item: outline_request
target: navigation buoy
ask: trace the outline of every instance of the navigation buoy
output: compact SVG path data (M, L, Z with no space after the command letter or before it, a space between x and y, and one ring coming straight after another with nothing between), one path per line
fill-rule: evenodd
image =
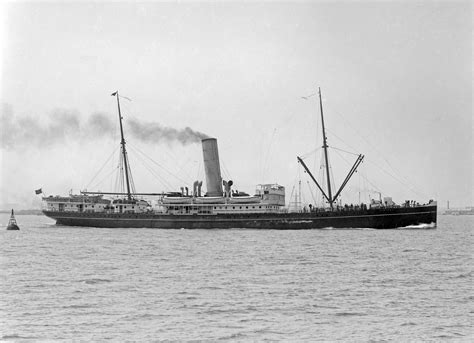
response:
M19 226L18 226L15 218L13 208L11 214L11 215L7 228L7 230L20 230Z

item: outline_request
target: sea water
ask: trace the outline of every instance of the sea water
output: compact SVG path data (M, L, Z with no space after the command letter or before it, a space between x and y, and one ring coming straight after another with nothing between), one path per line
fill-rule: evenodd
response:
M0 284L0 341L53 341L57 340L94 341L227 340L238 341L442 341L450 339L456 341L473 341L473 216L439 216L437 229L383 230L307 230L303 231L104 229L55 226L53 221L43 216L16 216L21 231L0 230L1 279ZM6 228L9 215L1 215L0 219Z

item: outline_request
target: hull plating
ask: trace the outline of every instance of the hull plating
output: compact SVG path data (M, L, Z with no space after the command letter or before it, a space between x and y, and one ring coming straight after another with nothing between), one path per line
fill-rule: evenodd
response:
M436 224L437 218L437 206L419 206L419 207L380 209L361 211L317 212L306 213L230 214L208 215L178 215L156 214L119 214L59 212L44 211L45 215L56 220L58 225L89 227L120 228L199 229L222 229L237 228L260 229L315 229L331 227L336 228L364 228L387 229L426 224Z

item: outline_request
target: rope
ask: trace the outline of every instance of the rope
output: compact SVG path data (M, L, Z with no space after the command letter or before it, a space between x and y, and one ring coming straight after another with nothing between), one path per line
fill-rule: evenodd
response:
M321 147L317 147L319 148L314 149L311 151L307 153L300 155L300 158L304 160L305 159L309 157L310 155L315 154L320 150L323 148Z
M385 173L390 176L395 180L401 184L414 193L422 197L425 197L426 195L418 191L409 184L398 178L389 172L384 169L373 162L371 161L367 161L371 164L378 168Z
M198 164L199 162L198 167L196 173L196 178L194 179L199 180L200 178L200 176L202 171L201 169L202 165L202 161L201 159L197 160L199 161Z
M179 159L176 155L172 154L172 151L167 149L163 151L167 156L167 157L173 161L178 161ZM180 180L180 182L188 183L186 182L188 181L184 181L176 176L175 173L172 173L164 168L163 166L159 165L160 167L161 168L175 177ZM185 175L188 179L192 179L193 178L189 175ZM144 153L143 152L141 153L147 157L147 158L152 159ZM183 168L182 167L182 166L178 166L178 168ZM154 164L155 162L158 166L157 162L154 161ZM181 170L183 169L179 169Z
M143 157L147 158L150 162L154 164L166 172L177 180L186 184L188 182L180 178L174 173L168 170L157 162L151 158L146 154L136 147L134 146L132 146L133 150L134 150L140 153Z
M399 182L406 187L411 191L421 196L425 197L427 196L415 188L418 188L412 184L407 177L403 176L387 159L384 154L380 151L372 144L352 126L344 117L341 113L337 111L332 105L328 106L331 107L333 112L337 115L344 121L346 125L352 129L354 133L358 136L370 147L376 152L379 157L381 157L394 172L399 175L399 178L394 177L393 175L387 172L386 173L393 178L398 182ZM373 164L379 168L382 169L382 168L378 166L371 162ZM404 181L399 180L404 178Z
M136 193L136 191L133 176L131 170L131 168L130 163L128 157L128 153L126 157L128 162L127 165L129 178L129 182L131 190L131 193Z
M345 150L333 147L331 147L331 149L336 150L349 154L356 156L359 156L359 154L350 152Z
M220 161L222 165L222 171L226 179L227 178L229 180L233 180L232 176L231 175L228 171L223 159L221 158L220 157Z
M87 189L97 177L104 168L105 166L110 160L114 155L117 149L118 148L114 149L107 159L101 167L96 173L94 176L89 182L86 186L85 189ZM115 171L114 169L113 171Z
M277 128L275 127L270 138L270 140L266 156L264 156L264 161L262 169L262 180L265 180L267 172L267 166L270 158L271 150L273 143L273 138L274 138L276 134Z
M117 170L116 179L115 183L114 190L118 192L123 192L123 176L122 178L123 172L123 166L122 162L123 156L122 154L119 154L119 162L117 166Z
M188 158L182 164L178 166L178 171L177 169L176 173L180 173L180 172L185 174L185 177L189 180L192 180L192 178L188 172L186 170L188 169L186 168L191 161L192 163L192 159ZM193 181L189 181L191 182Z
M106 179L110 178L110 177L112 174L117 172L118 165L116 168L112 170L109 174L105 175L101 180L91 187L91 189L98 188L99 188L99 185Z
M150 157L142 151L137 147L134 146L133 148L140 153L150 161L157 166L162 169L171 176L180 181L181 182L187 183L188 182L180 178L174 173L170 171Z
M310 185L309 181L307 181L307 185L311 195L314 203L316 204L317 202L316 198L315 198L313 193L312 190L311 186Z
M137 155L137 157L143 165L150 173L153 176L163 185L168 188L171 189L174 187L164 179L161 176L161 175L151 168L152 167L148 165L146 160L142 157L139 155Z

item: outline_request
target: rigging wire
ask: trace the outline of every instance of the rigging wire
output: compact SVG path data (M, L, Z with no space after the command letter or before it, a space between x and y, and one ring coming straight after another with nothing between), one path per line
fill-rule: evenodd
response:
M171 190L174 188L170 183L165 180L167 179L162 178L160 174L158 173L149 165L147 163L144 159L141 159L141 163L142 162L144 167L149 171L151 175L155 177L155 179L159 181L164 187L169 189Z
M327 189L327 180L325 174L325 167L324 156L324 152L323 150L321 151L320 162L319 173L318 178L323 189ZM323 206L324 208L326 204L326 202L324 196L322 192L318 192L321 194L321 202Z
M330 105L329 107L332 107L332 111L342 119L346 124L346 125L352 129L354 133L364 140L366 144L370 147L376 152L379 157L381 157L394 172L399 175L400 178L404 179L404 182L400 182L406 187L413 192L419 195L424 197L426 196L422 191L418 190L416 186L415 187L411 181L405 176L392 165L381 151L379 150L372 144L352 126L344 117L341 113L337 111L334 107ZM387 174L392 177L394 177L390 174ZM399 182L401 180L395 179Z
M311 195L314 203L315 203L316 206L317 202L317 201L314 195L311 187L309 181L307 181L307 185Z
M417 190L417 189L413 187L409 184L398 178L392 174L376 164L372 161L369 160L368 162L378 168L385 173L404 186L411 191L419 196L420 196L424 197L425 195Z
M300 158L304 160L305 159L312 155L317 153L318 151L322 149L322 147L318 147L307 153L300 155Z
M320 124L320 116L316 115L315 122L316 120L316 131L315 140L316 146L318 145L321 138L320 135L322 135L319 128Z
M391 177L398 182L411 191L421 196L424 196L414 188L410 186L410 184L405 182L400 178L386 170L385 169L374 162L370 160L367 161ZM332 149L342 151L346 153L358 155L344 150L333 147L332 148ZM338 155L342 158L341 154Z
M381 193L381 190L374 184L363 174L361 174L361 177L374 188L374 190L380 193ZM369 189L367 188L366 188L367 190Z
M363 168L360 173L359 176L362 181L362 185L366 199L369 204L370 202L370 195L368 190L369 190L366 174L365 168ZM365 165L363 166L365 167Z
M328 161L329 169L331 177L330 183L331 181L332 194L333 192L332 197L333 195L333 198L337 191L335 184L335 180L333 172L333 169L330 161L330 157L328 154Z
M102 170L103 170L106 165L112 158L115 154L115 153L118 148L115 148L109 156L104 163L100 168L89 182L85 187L85 189L89 188L89 187L94 181L98 176ZM115 169L114 170L115 172Z
M177 180L184 183L188 183L188 181L186 181L177 176L175 173L173 173L160 164L150 157L145 153L135 146L132 147L137 150L139 152L150 161L157 166L163 170L171 176Z
M273 146L273 141L276 134L277 128L275 127L270 138L270 140L266 156L264 156L264 161L262 169L262 180L265 180L267 172L269 160L270 160L271 150Z
M409 190L416 194L420 196L425 196L425 195L416 190L416 188L411 185L403 180L401 177L396 177L398 176L394 175L377 164L371 160L367 160L368 162L376 167L385 173L405 187ZM354 153L347 151L338 148L332 147L332 149L341 151L350 154L355 155L359 155ZM347 145L343 140L336 136L342 142ZM333 133L330 134L335 136ZM393 166L392 169L394 169Z
M293 186L292 191L290 195L288 204L288 208L291 209L293 195L295 190L296 185L301 178L301 167L299 163L298 166L295 177L293 184ZM296 208L296 205L295 206Z
M164 152L171 161L178 161L181 159L171 152L173 151L169 149L166 149L161 152ZM181 181L179 182L183 182L187 183L187 181L182 180L184 179L178 178L175 174L177 173L173 173L167 170L162 166L159 166L164 169L165 169L166 172L170 173L175 177ZM183 170L184 165L189 162L185 161L180 165L178 166L179 170L179 171ZM191 180L192 178L186 171L185 173L185 177ZM145 156L146 154L142 152ZM150 158L148 155L147 158Z
M178 167L178 171L177 169L176 174L180 173L184 173L186 175L184 175L188 180L192 180L192 176L186 171L188 168L186 168L193 160L190 158L188 158L184 161Z
M123 164L122 159L123 161L123 155L121 154L119 154L119 162L117 168L116 180L114 188L115 191L123 193Z
M198 159L198 167L196 173L196 180L199 180L200 179L201 171L202 173L201 166L202 168L202 163L201 159Z
M358 175L359 173L359 190L361 189L360 186L360 178L361 178L365 181L364 188L362 189L369 191L366 183L370 184L375 191L379 193L382 193L378 186L377 186L372 182L371 182L362 170L359 170ZM393 178L401 183L403 182L398 180L397 180L396 176L388 174L390 173L386 171L385 172ZM343 156L336 151L336 152L342 159L348 163L349 163ZM371 163L378 168L380 168L383 172L384 170L383 169L377 165L369 161L369 163ZM403 185L407 187L409 186L405 185Z
M173 188L170 183L166 181L163 177L161 177L159 173L154 170L148 163L151 163L156 165L161 168L179 181L182 182L187 183L186 181L182 180L159 164L138 148L137 147L132 145L131 147L133 151L137 152L137 157L139 158L142 163L152 175L158 178L166 187Z
M331 138L336 138L336 140L337 140L344 144L347 148L352 149L352 146L351 146L344 140L329 129L326 129L326 131L330 134ZM347 153L353 154L357 154L356 155L358 154L353 152L347 151ZM332 145L331 148L334 148Z
M305 206L302 204L306 204L307 203L305 194L302 190L301 186L301 182L300 180L299 191L300 192L299 199L300 209L301 209Z
M113 142L117 142L118 141L119 123L118 121L115 121L115 125L113 133L113 138L112 136ZM118 158L117 159L116 154L121 155L121 148L120 143L114 151L113 157L113 161L116 161L121 158L120 157ZM109 189L113 190L115 189L116 191L116 183L114 187L114 183L113 178L110 178ZM119 171L117 170L118 166L117 166L114 171L118 173Z
M120 154L120 164L121 162L120 169L121 174L120 177L120 186L121 184L120 192L125 193L125 176L124 161L123 154L124 153Z
M294 184L292 190L291 194L290 194L288 206L289 210L291 210L292 206L291 207L292 203L292 200L296 185L297 184ZM296 203L294 206L296 210Z
M141 155L137 153L137 157L143 165L150 173L153 176L163 185L168 188L171 189L174 187L169 183L163 178L162 178L160 174L155 171ZM135 150L135 148L133 148L131 149Z
M135 185L134 182L133 175L131 171L130 163L128 157L128 152L125 157L126 157L127 161L127 166L129 178L129 182L131 190L131 193L136 193Z
M116 168L112 170L106 175L98 182L94 185L93 186L95 187L91 187L91 189L98 188L99 188L99 186L104 180L109 179L111 175L117 172L118 165Z
M221 158L220 157L220 162L222 165L222 171L224 175L225 175L228 180L233 180L233 179L226 166L223 159Z
M193 180L192 176L186 171L187 169L185 168L189 165L188 164L194 161L194 157L192 158L187 157L182 163L177 166L178 168L179 169L175 172L178 173L180 173L181 172L185 174L184 176L189 180ZM172 157L173 162L179 160L175 157ZM168 154L170 154L169 152L165 150Z
M339 148L333 147L330 148L336 150L337 150L342 152L356 156L359 156L359 154L350 152Z
M339 151L345 152L351 154L353 154L348 152L347 152L343 150L339 149L333 147L332 149L334 149L336 154L343 160L347 163L347 165L351 166L351 162L350 162L339 153ZM341 199L344 192L341 192L341 193L338 198ZM349 180L346 182L349 183ZM332 170L331 168L331 172L332 174ZM358 170L354 171L357 172L357 171ZM357 156L359 156L358 154ZM333 179L334 181L334 178Z

